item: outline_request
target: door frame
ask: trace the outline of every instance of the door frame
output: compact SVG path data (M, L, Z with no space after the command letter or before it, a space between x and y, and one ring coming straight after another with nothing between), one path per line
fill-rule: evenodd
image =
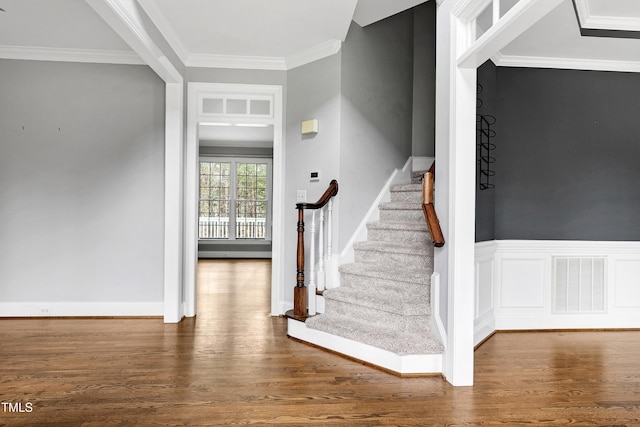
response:
M271 314L275 316L283 314L283 299L284 293L282 275L284 268L283 262L284 218L285 163L283 109L283 86L273 85L235 84L190 82L188 86L187 99L187 114L185 164L185 228L184 235L185 243L184 314L188 317L195 317L197 310L196 291L197 281L196 274L198 243L197 235L198 219L199 146L198 135L198 123L206 121L211 122L200 114L199 104L203 96L226 96L230 95L251 96L270 96L273 100L271 117L262 119L264 123L273 125L272 204L272 264L271 287Z

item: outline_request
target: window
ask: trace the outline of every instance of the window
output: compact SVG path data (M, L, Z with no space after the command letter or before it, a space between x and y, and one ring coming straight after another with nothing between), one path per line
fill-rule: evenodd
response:
M199 239L223 239L232 240L251 239L270 240L270 213L271 159L219 158L201 158L200 163L199 231Z

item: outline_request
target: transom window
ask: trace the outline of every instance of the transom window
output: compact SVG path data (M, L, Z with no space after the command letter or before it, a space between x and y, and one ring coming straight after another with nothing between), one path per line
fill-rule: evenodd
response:
M271 221L270 217L271 165L271 159L225 158L200 158L199 239L225 239L229 240L250 239L270 240Z

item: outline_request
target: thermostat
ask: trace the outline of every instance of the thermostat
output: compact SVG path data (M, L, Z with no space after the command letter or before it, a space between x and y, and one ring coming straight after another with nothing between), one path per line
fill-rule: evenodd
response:
M318 172L311 172L310 175L310 181L313 182L318 182L320 179L320 173Z

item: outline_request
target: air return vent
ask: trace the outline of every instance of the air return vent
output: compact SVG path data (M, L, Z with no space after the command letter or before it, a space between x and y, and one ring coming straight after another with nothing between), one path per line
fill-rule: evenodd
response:
M601 313L605 311L605 258L555 257L554 262L554 277L553 290L555 299L554 304L554 313Z

